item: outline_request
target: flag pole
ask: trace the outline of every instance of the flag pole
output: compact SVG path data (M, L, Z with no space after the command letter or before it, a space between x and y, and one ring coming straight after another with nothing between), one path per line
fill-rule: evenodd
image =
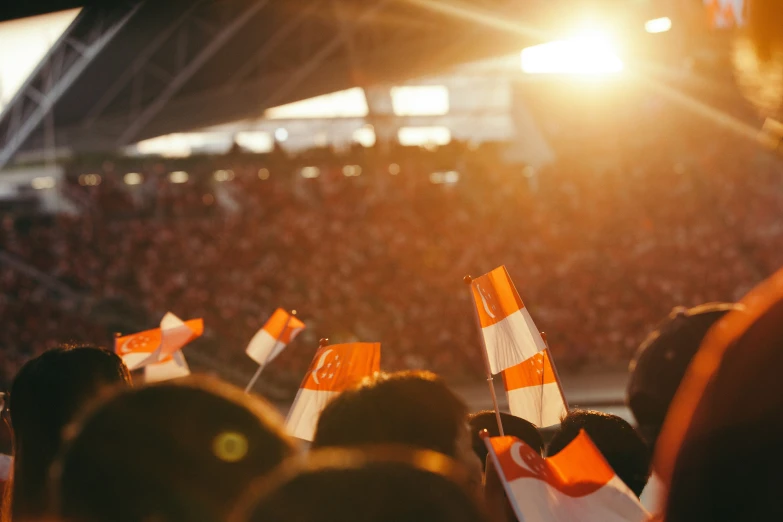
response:
M275 349L283 334L288 329L291 319L297 314L296 310L292 310L289 314L283 329L279 332L270 350L267 354L262 364L261 363L245 389L245 393L249 394L251 390L257 381Z
M547 357L549 358L550 365L552 369L559 389L567 411L569 410L568 402L562 386L561 382L556 366L552 357L548 342L546 332L540 332L543 340L546 346Z
M487 350L477 310L474 302L472 307L474 314L474 318L478 333L482 346L482 353L486 371L486 375L497 423L500 436L504 436L504 431L501 418L495 390L493 376L490 368ZM466 285L471 285L471 298L472 296L472 284L473 280L470 275L466 275L463 279Z

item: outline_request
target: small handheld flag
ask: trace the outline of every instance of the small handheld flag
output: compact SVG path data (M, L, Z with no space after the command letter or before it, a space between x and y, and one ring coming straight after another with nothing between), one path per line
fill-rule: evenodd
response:
M505 266L500 266L492 271L470 281L471 288L480 328L486 351L490 370L493 375L518 364L546 348L545 343L523 303L510 278Z
M159 328L144 331L137 333L115 338L115 351L131 371L139 369L151 364L160 362L203 334L203 319L195 319L184 322L169 311L161 321Z
M187 376L191 373L182 351L178 351L160 362L148 365L144 367L144 383L150 383L164 381Z
M328 346L324 345L319 348L302 383L286 420L287 431L294 437L311 441L314 435L319 415L330 399L367 377L372 375L380 370L380 343L349 343Z
M254 374L245 389L245 393L249 393L257 381L266 365L284 349L305 327L304 323L296 317L296 310L292 310L290 314L282 309L278 308L263 327L255 335L247 347L246 352L250 358L259 363L259 367Z
M554 456L544 459L533 449L517 438L508 436L490 438L486 431L481 434L487 447L491 462L501 481L518 520L528 522L640 522L648 519L649 515L632 492L613 471L586 433L582 431L569 445Z
M247 355L260 365L264 365L271 361L305 328L305 324L295 316L295 310L290 314L281 308L278 308L260 330L252 338L246 350Z

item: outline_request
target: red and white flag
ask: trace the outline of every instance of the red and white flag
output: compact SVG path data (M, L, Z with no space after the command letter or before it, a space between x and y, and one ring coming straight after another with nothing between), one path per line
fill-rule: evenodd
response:
M517 292L505 267L501 266L486 274L472 280L471 287L487 354L491 373L496 374L506 369L521 363L547 347Z
M162 360L161 362L150 364L144 367L144 383L150 383L164 381L184 377L191 374L189 367L182 351L178 351Z
M321 347L317 352L304 379L286 420L286 429L292 436L309 441L313 440L319 415L330 399L367 377L380 371L380 343L348 343Z
M512 415L525 419L541 428L559 424L568 411L568 408L551 361L548 349L536 354L520 364L507 369L502 372L503 380L509 403L509 409Z
M246 350L247 355L256 362L262 365L271 361L305 328L305 324L300 320L279 307L262 328L252 338Z
M632 492L614 472L583 430L566 448L552 457L544 459L533 449L515 437L484 437L493 464L519 521L529 522L640 522L648 519L649 515Z
M197 319L183 321L173 314L169 312L161 319L160 328L153 329L121 337L115 338L115 351L131 371L156 363L165 362L168 358L187 344L203 334L203 319Z

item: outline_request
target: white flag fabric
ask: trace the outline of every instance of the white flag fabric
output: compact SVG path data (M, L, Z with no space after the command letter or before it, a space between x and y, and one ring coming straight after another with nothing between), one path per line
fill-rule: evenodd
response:
M295 316L282 309L278 308L262 328L252 338L246 350L246 354L257 363L262 365L270 362L305 328L305 324Z
M471 288L487 353L491 373L496 374L506 369L519 364L547 347L515 288L505 267L502 266L471 281Z
M182 351L178 351L160 362L148 365L144 367L144 379L145 383L150 383L164 381L187 376L191 374L189 367Z
M579 435L565 448L552 457L544 459L533 449L515 437L484 437L493 466L497 472L518 519L525 522L641 522L649 519L649 515L632 492L613 471L585 432L581 431Z
M507 369L502 372L503 380L508 399L511 414L529 421L540 428L547 427L559 424L568 411L567 403L562 393L554 367L549 354L549 349L538 353L520 364Z

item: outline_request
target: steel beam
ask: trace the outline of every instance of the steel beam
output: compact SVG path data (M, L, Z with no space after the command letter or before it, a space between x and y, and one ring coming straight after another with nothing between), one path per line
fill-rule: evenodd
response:
M76 24L76 19L41 62L0 117L0 125L9 118L5 136L0 143L0 170L9 162L31 134L42 122L46 115L60 98L80 76L85 69L135 13L140 4L125 8L118 18L117 10L98 14L102 30L89 36L77 46L62 45L68 40L75 40L75 36L69 34ZM35 86L35 81L44 74L43 91ZM88 13L86 8L76 18L85 17Z
M221 28L203 49L184 66L173 78L163 91L154 98L128 126L116 141L117 146L127 145L134 139L145 125L151 121L154 117L191 77L205 65L235 34L239 30L268 3L268 0L260 0L252 3L226 25Z

